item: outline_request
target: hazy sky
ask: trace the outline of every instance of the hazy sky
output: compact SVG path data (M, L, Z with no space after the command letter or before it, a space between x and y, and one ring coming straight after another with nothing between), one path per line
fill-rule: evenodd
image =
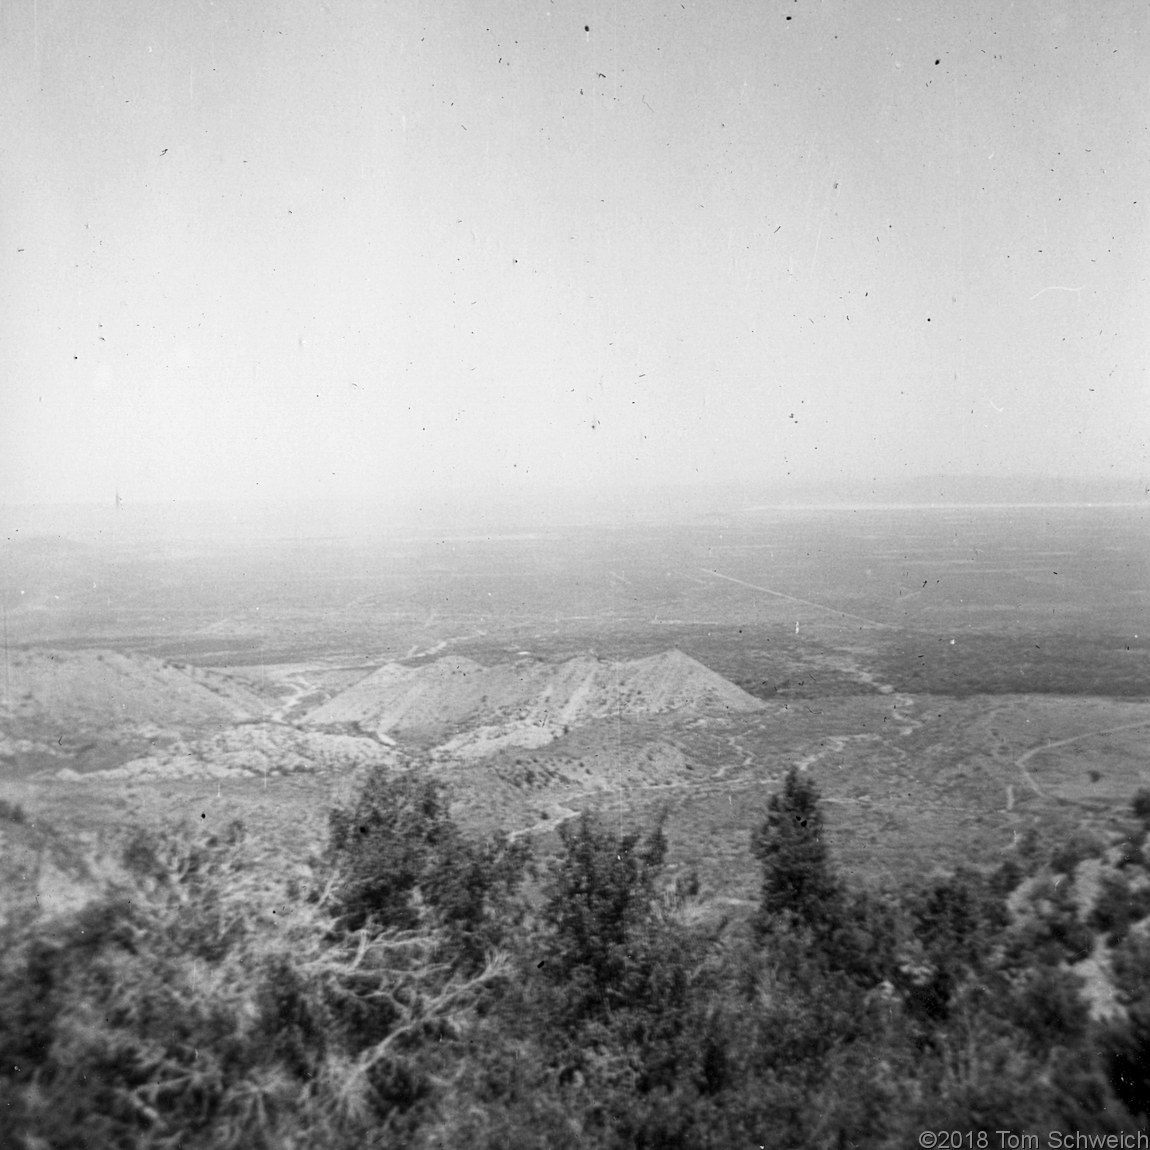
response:
M568 483L590 490L647 481L802 481L927 473L1139 475L1150 438L1150 49L1145 2L843 0L433 0L309 3L292 0L8 0L0 10L0 501L210 498L406 496L424 489Z

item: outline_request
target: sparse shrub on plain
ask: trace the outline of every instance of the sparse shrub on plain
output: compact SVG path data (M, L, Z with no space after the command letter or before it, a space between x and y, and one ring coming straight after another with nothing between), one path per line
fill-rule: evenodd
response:
M26 813L20 803L13 803L6 800L0 799L0 820L8 821L13 823L22 824L26 822Z
M1135 817L1146 823L1150 823L1150 788L1140 788L1134 795L1131 801L1131 810Z

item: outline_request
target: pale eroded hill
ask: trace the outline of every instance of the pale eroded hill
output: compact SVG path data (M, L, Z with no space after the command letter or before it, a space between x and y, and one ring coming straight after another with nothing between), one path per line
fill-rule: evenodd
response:
M192 667L181 667L148 656L104 650L63 651L38 649L10 651L6 673L6 698L0 700L0 721L11 731L60 727L64 731L98 732L123 725L153 724L167 728L194 727L212 723L229 723L257 718L266 710L268 702L233 678Z
M742 713L762 709L761 702L677 649L647 658L612 663L584 655L558 664L529 660L490 667L453 655L421 667L385 666L307 715L306 723L317 726L354 724L365 731L441 739L450 735L440 751L466 758L484 757L505 745L539 746L572 727L611 717L649 715L685 710L710 714Z
M66 767L84 772L118 765L152 748L170 745L181 733L200 733L254 720L266 714L272 702L241 681L218 672L173 664L140 654L98 650L17 649L9 652L3 692L0 696L0 765L21 775Z

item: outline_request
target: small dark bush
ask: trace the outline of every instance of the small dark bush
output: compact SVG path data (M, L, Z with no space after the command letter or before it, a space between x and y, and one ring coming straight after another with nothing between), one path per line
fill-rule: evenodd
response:
M5 800L0 799L0 819L18 824L22 824L26 822L26 814L22 806L18 803L11 803Z
M1131 802L1131 808L1135 817L1145 822L1150 822L1150 788L1140 788L1134 795Z
M1051 857L1050 866L1055 873L1072 876L1079 864L1086 859L1099 857L1105 849L1097 837L1085 832L1078 832L1071 836Z

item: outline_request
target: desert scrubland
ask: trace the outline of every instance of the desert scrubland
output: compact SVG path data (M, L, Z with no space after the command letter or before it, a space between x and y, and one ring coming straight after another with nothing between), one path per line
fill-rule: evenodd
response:
M1026 1130L1068 1120L1107 1130L1145 1121L1141 971L1150 917L1143 817L1150 777L1150 552L1139 507L953 507L939 508L759 508L608 526L559 522L451 532L418 526L321 537L303 530L169 529L120 513L61 529L12 524L5 553L5 663L0 715L1 879L11 1033L5 1101L28 1147L47 1118L39 1105L88 1056L98 1090L52 1128L50 1145L159 1145L182 1130L190 1145L351 1144L369 1128L413 1146L458 1130L487 1144L716 1145L740 1135L889 1146L931 1117L932 1090L952 1122ZM134 924L137 956L182 899L195 919L203 897L235 921L203 956L206 996L260 1013L276 1057L229 1071L226 1056L193 1090L179 1042L132 1016L132 1007L92 1049L16 1000L37 953L71 1007L108 1008L99 988L64 973L79 937L129 890L158 918ZM348 1022L356 948L379 980L388 946L412 948L388 1015ZM618 866L594 871L616 902L604 949L565 916L597 852ZM797 803L827 914L803 902L803 878L779 879ZM373 905L362 867L403 875L403 836L418 844L411 883ZM861 1076L885 1101L870 1114L858 1092L819 1112L815 1083ZM293 965L291 1007L273 922L277 905L311 976ZM528 997L541 1029L501 1022L512 985ZM698 1037L729 1011L762 1015L721 1043ZM882 999L885 1021L851 1032L844 1019ZM165 955L177 986L202 936ZM635 977L633 1018L605 987ZM92 943L99 962L132 966L107 938ZM501 1059L531 1051L531 1082ZM983 1051L960 1072L952 1063L964 1041ZM537 986L508 970L565 971ZM344 1044L317 1038L331 1010ZM116 1042L132 1050L130 1071L113 1065ZM280 1014L297 1054L276 1047ZM211 878L189 887L189 857ZM438 1018L440 1054L426 1052ZM484 1033L491 1058L468 1045Z

